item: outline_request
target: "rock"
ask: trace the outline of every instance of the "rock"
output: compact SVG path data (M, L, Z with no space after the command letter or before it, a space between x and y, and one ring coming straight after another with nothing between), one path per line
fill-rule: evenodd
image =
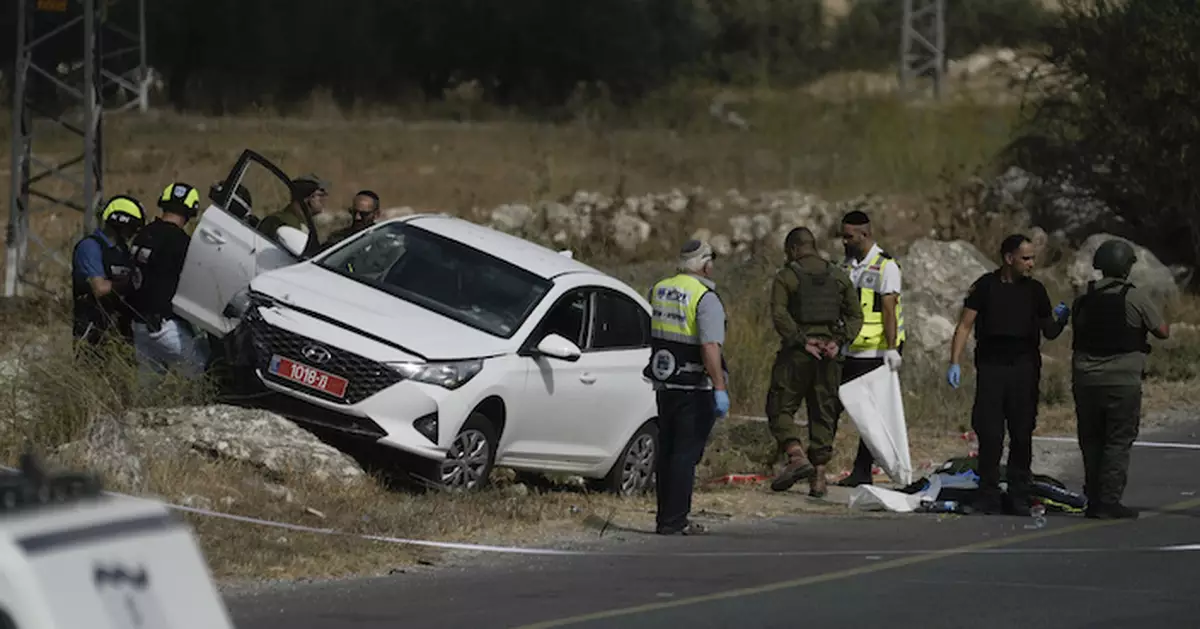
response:
M491 216L491 227L509 233L518 233L524 230L528 224L534 220L536 214L532 208L523 204L505 204L492 211Z
M901 261L902 277L902 296L907 337L917 346L926 351L944 351L953 336L955 321L968 288L981 275L995 269L997 265L966 241L941 241L922 239L913 243Z
M592 235L593 227L590 211L569 208L561 203L554 202L542 205L542 210L547 229L556 243L560 244L564 242L585 240Z
M1015 166L984 186L980 192L979 205L984 212L1013 214L1023 222L1031 222L1051 232L1057 231L1066 237L1076 239L1096 231L1096 227L1104 227L1119 221L1115 214L1105 205L1080 188L1067 183L1052 185Z
M161 460L190 453L251 464L278 481L300 474L310 475L319 480L348 484L362 481L367 476L355 461L285 418L265 411L224 405L209 406L134 410L120 418L104 417L93 418L84 441L66 445L59 450L82 455L89 464L117 477L125 485L136 487L143 482L143 462L152 459Z
M636 250L649 239L652 229L648 222L640 218L623 213L618 213L614 218L612 224L612 238L617 247L628 253Z
M1111 239L1123 240L1135 248L1137 259L1130 275L1130 281L1148 292L1153 300L1161 307L1177 298L1180 292L1175 275L1170 268L1161 263L1155 255L1147 249L1128 240L1107 234L1095 234L1087 239L1076 253L1068 271L1068 276L1075 291L1079 294L1086 290L1086 285L1089 280L1100 278L1100 273L1092 267L1093 256L1101 244Z
M413 207L406 206L382 209L380 213L380 220L384 220L408 216L416 213Z
M717 234L711 238L710 244L717 255L722 257L730 255L733 250L733 244L730 238L724 234Z

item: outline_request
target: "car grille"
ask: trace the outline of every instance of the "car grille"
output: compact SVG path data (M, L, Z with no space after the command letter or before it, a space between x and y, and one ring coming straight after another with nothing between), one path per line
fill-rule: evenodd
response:
M403 376L381 363L282 329L271 325L264 321L255 307L246 316L254 345L256 365L265 379L297 391L336 403L353 405L403 380ZM344 397L340 398L274 375L267 371L272 355L278 355L345 378L348 382ZM320 345L330 353L330 359L318 365L306 360L302 352L305 347L314 344Z

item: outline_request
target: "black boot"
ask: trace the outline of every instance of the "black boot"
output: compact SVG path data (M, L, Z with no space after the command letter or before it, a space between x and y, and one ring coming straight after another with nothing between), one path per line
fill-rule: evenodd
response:
M1138 511L1118 502L1116 503L1097 503L1093 506L1090 502L1085 515L1087 518L1107 520L1114 519L1136 519L1140 516Z

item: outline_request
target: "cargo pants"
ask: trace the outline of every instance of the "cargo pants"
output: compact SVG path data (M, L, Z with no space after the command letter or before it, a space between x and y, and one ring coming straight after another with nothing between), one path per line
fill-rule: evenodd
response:
M1142 392L1140 384L1119 386L1074 386L1073 390L1077 419L1077 432L1085 469L1084 492L1090 504L1116 505L1120 503L1126 485L1132 444L1137 438L1140 424Z
M766 401L766 410L769 428L781 451L785 451L790 442L802 443L799 428L793 418L803 402L807 409L809 441L806 454L813 465L824 465L831 461L839 411L837 394L842 372L842 363L835 358L817 359L802 348L781 349L776 355Z

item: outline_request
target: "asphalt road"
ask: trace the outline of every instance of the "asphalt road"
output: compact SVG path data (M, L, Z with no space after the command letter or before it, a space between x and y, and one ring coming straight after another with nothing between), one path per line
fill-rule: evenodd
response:
M977 515L958 517L907 514L875 518L815 516L716 528L710 536L686 538L623 533L624 541L598 544L593 557L481 557L457 562L453 568L358 581L317 585L231 597L227 602L238 628L343 629L443 627L625 627L762 627L964 627L1091 628L1196 626L1200 603L1200 450L1140 447L1135 449L1127 504L1149 510L1137 521L1105 522L1052 513L1040 529L1028 518ZM1196 425L1141 438L1200 444ZM1198 545L1196 550L1166 550L1180 545Z

